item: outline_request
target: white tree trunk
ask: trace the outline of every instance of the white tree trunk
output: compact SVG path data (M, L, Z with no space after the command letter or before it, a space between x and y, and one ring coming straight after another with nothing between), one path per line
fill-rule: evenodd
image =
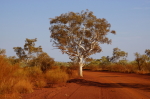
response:
M79 71L78 72L80 77L83 77L83 72L82 68L83 66L83 60L82 62L83 58L80 58L79 65Z
M80 64L79 62L79 71L78 72L80 77L83 77L83 73L82 70L83 64L82 63Z

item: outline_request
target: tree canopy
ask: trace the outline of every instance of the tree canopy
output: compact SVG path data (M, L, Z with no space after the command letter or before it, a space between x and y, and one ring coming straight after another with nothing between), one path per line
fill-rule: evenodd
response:
M113 55L110 59L111 62L116 62L121 58L123 59L121 60L126 60L126 58L128 55L128 53L124 51L120 51L122 50L118 48L114 48L113 51Z
M4 56L6 52L6 50L4 49L0 49L0 55Z
M136 62L138 66L138 69L141 70L142 66L145 62L149 60L148 56L146 55L141 55L141 54L137 52L134 54L136 58L135 59Z
M150 49L146 49L145 52L148 57L150 57Z
M25 60L26 58L26 60L30 58L31 58L33 53L37 53L38 54L42 52L42 50L41 46L37 47L35 47L35 42L37 41L36 37L35 39L30 39L26 38L24 48L20 47L13 47L14 51L15 51L17 56L18 56L20 60Z

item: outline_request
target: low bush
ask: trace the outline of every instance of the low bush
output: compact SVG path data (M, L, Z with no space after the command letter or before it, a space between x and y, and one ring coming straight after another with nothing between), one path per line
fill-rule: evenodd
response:
M71 78L76 77L77 73L76 68L77 67L76 65L72 66L59 66L51 65L44 73L40 66L21 67L20 64L20 63L13 64L6 58L2 56L0 56L0 99L19 99L18 94L25 93L29 93L33 92L33 88L40 88L48 86L49 82L51 84L62 84L66 83L69 78Z
M30 81L22 79L18 81L14 86L15 87L13 87L15 92L20 93L29 93L33 92L33 87Z
M66 73L68 74L69 78L69 79L78 77L78 73L77 70L72 69L68 68L67 67Z
M13 75L14 72L18 69L18 65L16 65L12 66L7 60L7 59L4 58L6 57L0 56L0 94L4 94L13 92L13 86L15 82L15 80L12 75Z
M99 65L92 64L88 66L89 69L93 71L100 70Z
M112 66L110 71L120 72L124 72L125 68L124 65L116 64L112 64L114 65L110 65Z
M8 79L2 79L0 83L0 94L5 94L12 93L13 92L13 88L15 81L16 80L10 78Z
M66 83L69 78L67 73L63 71L60 69L56 69L54 70L50 70L46 72L45 76L47 81L52 84L65 83Z
M24 68L24 72L25 70L28 74L28 77L33 85L34 87L41 88L46 86L47 84L45 80L43 71L41 70L39 66L35 66L31 67L28 67Z
M126 66L125 64L125 72L130 73L134 73L136 69L136 66L131 64L127 64Z
M42 88L46 86L47 84L47 82L43 79L39 80L38 79L35 83L34 81L34 86L38 88Z
M20 68L18 64L11 65L4 57L0 56L0 94L8 94L17 93L15 92L20 93L24 93L33 91L32 86L30 85L32 85L28 79L27 73L28 75L28 73L21 68Z

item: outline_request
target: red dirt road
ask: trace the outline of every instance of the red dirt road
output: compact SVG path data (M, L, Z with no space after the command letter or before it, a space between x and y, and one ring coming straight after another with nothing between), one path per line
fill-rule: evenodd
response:
M66 86L54 88L44 88L36 90L33 93L29 94L24 94L22 97L22 99L150 99L150 75L146 75L130 74L121 73L105 72L96 72L84 71L84 77L80 79L73 79L67 82Z

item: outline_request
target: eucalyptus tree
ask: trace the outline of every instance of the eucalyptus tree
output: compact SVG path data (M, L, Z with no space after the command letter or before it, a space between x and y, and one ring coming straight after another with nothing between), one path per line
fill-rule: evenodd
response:
M1 56L5 56L6 52L6 50L4 49L0 49L0 54Z
M142 55L136 52L135 54L134 54L136 58L135 59L136 62L138 66L138 69L141 70L142 69L142 65L147 61L149 60L147 59L149 59L147 55Z
M150 49L146 49L145 52L148 57L150 57Z
M38 57L39 52L40 53L42 53L42 49L41 46L37 47L35 47L35 43L37 40L37 38L33 39L30 39L26 38L24 46L24 48L20 47L13 47L14 51L15 51L17 56L18 56L20 60L24 60L29 61L27 60L33 57L32 54L36 53Z
M21 47L13 47L14 51L15 51L17 56L18 56L20 60L25 60L25 59L27 56L24 49Z
M51 42L53 42L53 46L61 50L62 53L68 54L70 59L72 60L76 60L79 64L79 74L82 78L83 74L82 73L82 68L84 65L84 63L89 56L93 54L99 53L103 50L102 49L100 46L100 44L105 44L103 43L110 44L111 44L111 39L105 36L109 33L115 34L115 32L114 30L110 30L111 25L107 21L106 19L102 18L103 19L97 18L95 15L94 16L92 11L86 10L87 11L82 11L79 13L70 12L63 14L59 15L61 16L57 16L54 18L50 18L50 22L51 26L49 29L51 33L50 38L51 38Z
M33 39L30 39L26 38L24 48L24 50L28 52L28 57L31 58L33 53L36 53L37 55L41 53L42 51L42 50L41 46L37 47L35 47L35 43L37 40L37 38Z
M19 59L18 59L14 56L9 56L8 59L9 62L14 65L14 64L19 63Z
M128 53L124 51L120 51L122 50L118 48L114 48L113 51L113 55L110 59L111 62L116 62L121 58L123 59L121 60L126 60L126 58L128 55Z
M110 64L109 57L110 56L104 57L106 56L102 56L100 60L100 64L103 65L109 65Z

